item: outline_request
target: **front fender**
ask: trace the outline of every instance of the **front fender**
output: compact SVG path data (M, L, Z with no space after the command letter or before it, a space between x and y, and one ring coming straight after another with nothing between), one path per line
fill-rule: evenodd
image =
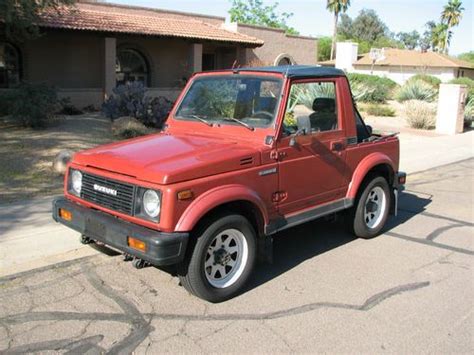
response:
M194 227L204 215L214 208L226 203L237 201L247 201L252 203L260 212L264 220L265 226L269 220L267 210L264 203L256 192L243 185L233 184L216 187L202 194L188 206L180 218L175 228L175 232L182 231L191 231Z
M346 197L351 199L355 199L360 186L369 171L376 166L381 164L385 164L390 166L394 173L396 169L394 162L385 154L378 152L376 153L372 153L363 159L361 161L358 165L352 176L351 182L350 182Z

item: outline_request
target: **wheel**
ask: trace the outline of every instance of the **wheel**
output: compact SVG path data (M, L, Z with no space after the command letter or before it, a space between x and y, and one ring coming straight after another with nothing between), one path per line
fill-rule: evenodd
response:
M378 176L370 180L362 186L361 193L358 198L352 214L352 232L358 237L368 239L377 236L384 226L388 217L390 206L390 197L391 199L388 183L385 178Z
M196 243L193 250L181 265L179 275L181 283L189 292L201 298L211 302L221 302L233 297L241 291L253 268L256 257L256 234L253 227L246 218L240 215L227 215L216 219L198 232Z

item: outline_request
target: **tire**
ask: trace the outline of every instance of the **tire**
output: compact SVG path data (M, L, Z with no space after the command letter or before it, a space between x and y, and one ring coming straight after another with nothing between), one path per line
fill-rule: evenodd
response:
M368 180L361 186L360 192L356 200L356 204L349 215L350 228L354 235L360 238L369 239L378 235L383 228L387 220L391 204L391 196L388 183L386 179L380 176L376 176Z
M197 233L194 247L179 268L179 277L182 285L191 293L196 296L213 303L222 302L235 296L241 292L253 269L256 258L256 234L254 228L244 216L234 215L225 215L215 219L202 228Z

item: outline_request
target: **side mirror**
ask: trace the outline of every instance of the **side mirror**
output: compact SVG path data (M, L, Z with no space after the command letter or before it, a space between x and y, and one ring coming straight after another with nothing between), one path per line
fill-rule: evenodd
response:
M373 130L371 126L370 125L366 125L367 131L369 134L369 136L371 136L373 132Z
M297 142L296 143L296 138L299 136L308 134L307 133L307 129L305 128L300 128L293 134L290 140L289 145L291 147L295 146Z

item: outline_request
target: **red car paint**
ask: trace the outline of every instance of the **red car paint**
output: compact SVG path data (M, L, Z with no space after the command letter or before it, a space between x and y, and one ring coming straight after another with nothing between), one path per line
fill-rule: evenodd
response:
M292 217L321 206L353 200L363 179L372 168L382 165L394 176L399 170L399 140L393 136L381 137L376 141L349 144L348 138L357 137L353 102L347 79L342 77L294 80L281 73L245 71L246 75L277 77L283 80L283 90L275 125L267 128L256 128L254 132L237 125L222 125L218 127L209 127L197 121L175 120L175 114L180 102L196 77L219 75L235 75L232 71L197 74L190 80L169 116L166 131L157 134L102 146L76 154L70 166L97 175L162 191L161 217L158 223L123 214L83 200L69 193L67 187L68 175L64 192L67 198L84 206L100 210L132 223L165 232L190 232L204 215L215 208L229 202L244 201L252 205L259 215L260 232L270 234L279 229L270 227L279 219ZM338 130L298 136L296 145L289 144L292 137L283 135L282 123L291 85L295 82L328 81L336 82L338 122ZM191 190L194 198L187 200L178 200L177 193L184 190ZM277 172L261 176L261 171L273 171ZM269 142L265 140L267 136L275 137Z

